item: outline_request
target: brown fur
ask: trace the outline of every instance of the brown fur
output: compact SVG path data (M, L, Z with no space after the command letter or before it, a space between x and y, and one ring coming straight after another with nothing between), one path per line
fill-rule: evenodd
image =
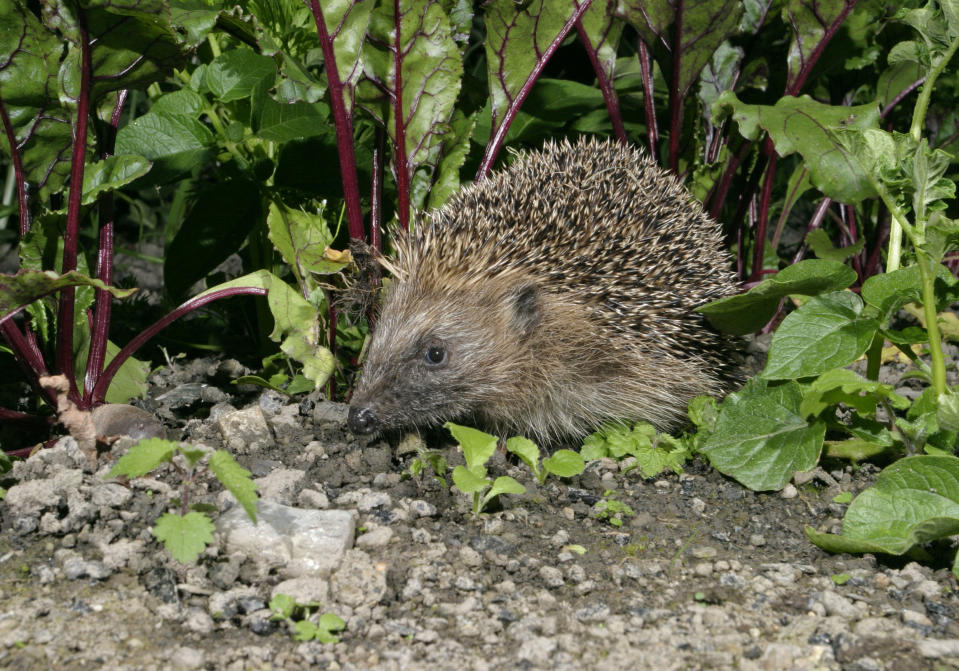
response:
M718 227L677 181L638 150L606 142L547 144L543 151L522 156L506 170L461 190L441 209L427 215L411 234L398 236L393 287L386 298L351 405L351 425L362 432L417 425L433 425L456 419L478 422L502 434L525 434L546 442L581 436L608 420L645 420L664 430L675 426L693 395L722 393L736 376L737 352L728 339L713 332L693 308L736 291ZM444 348L446 359L441 365L430 364L424 352L431 346ZM376 419L372 428L353 421L360 412Z

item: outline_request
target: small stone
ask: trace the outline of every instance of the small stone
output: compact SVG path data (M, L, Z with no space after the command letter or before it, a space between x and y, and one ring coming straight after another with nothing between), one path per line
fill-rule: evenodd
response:
M798 490L791 482L782 489L780 493L780 497L784 499L790 499L798 497Z
M703 545L692 547L690 552L691 556L698 559L713 559L719 554L715 547Z
M459 555L459 559L463 565L474 568L482 566L484 562L483 557L474 549L468 546L464 546L460 548Z
M338 570L333 573L330 579L330 586L332 595L335 600L347 606L373 605L379 602L387 592L386 580L387 566L384 562L374 563L370 557L361 550L348 550L345 554Z
M569 533L564 529L560 529L551 537L549 542L554 546L560 547L568 544L570 540Z
M211 616L203 610L195 607L192 607L187 610L187 614L183 624L186 629L195 633L202 634L208 634L212 632L214 628L214 622Z
M324 603L328 601L329 589L329 582L323 579L315 578L295 578L278 583L271 591L271 599L280 594L284 594L293 597L296 602L301 604L312 603Z
M831 590L826 590L820 594L819 600L825 608L828 615L837 615L841 617L850 618L856 617L858 613L851 600Z
M712 575L714 570L713 564L710 562L700 562L695 565L694 569L694 573L699 576L704 577L708 577Z
M766 538L761 534L751 534L749 538L749 542L751 546L757 547L761 547L767 544Z
M303 508L314 509L327 509L330 505L329 499L325 493L309 488L301 490L297 498L297 505Z
M690 502L690 506L694 512L700 515L704 514L706 509L706 503L701 499L695 496Z
M267 450L275 445L273 437L260 406L254 405L244 409L226 413L220 416L216 420L226 447L229 451L238 454L251 454Z
M554 588L563 586L565 583L562 572L560 569L550 566L542 566L539 570L539 575L549 587L553 587Z
M279 468L272 471L266 476L254 480L258 489L258 493L261 498L285 505L290 505L294 502L294 498L301 487L306 478L306 472L298 469Z
M170 663L173 669L188 671L194 669L198 669L205 665L205 657L203 651L195 648L182 646L177 648L171 656Z
M409 508L411 514L414 518L435 517L438 512L436 506L426 501L417 499L410 501Z
M920 639L917 643L918 650L924 657L936 659L937 658L948 657L950 658L959 657L959 639Z
M113 483L107 483L94 487L91 493L91 500L94 505L116 508L120 508L126 505L132 499L132 491L127 487Z
M393 536L393 531L388 527L378 527L358 537L355 542L355 546L362 549L376 548L385 547L390 541Z
M932 621L924 614L917 611L906 609L901 610L901 618L903 623L908 626L918 629L931 629L933 625Z

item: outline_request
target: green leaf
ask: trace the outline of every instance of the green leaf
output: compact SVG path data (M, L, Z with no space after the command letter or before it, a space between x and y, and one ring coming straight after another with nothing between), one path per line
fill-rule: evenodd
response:
M743 11L742 3L732 0L687 3L682 6L682 16L679 28L675 24L676 3L669 0L626 0L621 7L627 21L635 27L652 51L663 72L671 72L675 80L670 82L670 86L678 89L681 99L685 96L717 49L729 36L737 32ZM678 54L675 60L669 54Z
M701 431L713 431L719 414L719 406L715 398L703 395L693 398L688 405L688 415L693 424Z
M324 613L320 616L318 624L321 629L332 632L345 630L346 626L346 622L340 617L332 613Z
M222 53L209 64L205 76L205 83L212 93L222 102L227 102L249 98L257 85L265 81L268 85L272 85L277 73L277 66L272 58L257 54L250 48L242 46Z
M539 478L540 472L539 466L540 452L538 446L532 441L524 437L511 437L506 442L506 447L507 451L517 455L533 472L536 477Z
M443 426L448 429L454 438L462 448L467 466L472 472L482 467L485 471L485 464L494 453L498 441L496 437L473 428L458 425L448 422Z
M301 620L294 623L294 639L300 641L306 641L313 640L319 632L317 626L309 620Z
M50 194L61 191L70 170L70 150L72 143L72 114L60 103L58 76L63 45L61 37L43 25L37 15L20 1L0 1L0 95L13 131L22 152L25 181L39 187L39 200L46 200ZM6 133L0 135L0 149L6 157L11 155Z
M821 534L807 528L806 533L814 543L830 551L855 552L881 552L900 555L918 544L959 533L959 458L951 456L915 456L899 460L880 473L875 485L858 495L850 505L844 518L842 535Z
M557 450L551 457L542 460L544 469L560 477L572 477L581 473L585 468L585 462L582 456L568 449Z
M507 476L500 476L493 482L489 492L485 496L484 506L486 501L490 500L494 497L501 494L522 494L526 491L524 486L511 477Z
M296 607L296 603L293 597L286 594L281 593L274 596L270 601L268 607L274 614L270 619L283 619L292 617L294 611Z
M213 540L214 525L206 515L196 512L190 512L183 516L171 513L166 513L155 521L152 533L156 538L162 542L167 550L175 560L184 564L194 562Z
M834 247L828 235L824 230L820 228L812 231L806 235L805 241L816 255L818 258L837 262L841 262L848 258L857 254L864 248L866 239L862 238L853 244L846 247L838 248Z
M510 0L493 0L485 5L485 20L486 34L485 47L491 104L492 129L498 129L507 110L533 72L538 56L544 54L550 45L563 29L565 23L576 9L575 4L559 0L535 0L520 5Z
M491 481L484 477L473 472L462 465L458 465L453 470L452 476L454 484L461 492L468 494L481 491L490 485Z
M861 295L865 302L874 307L879 311L881 323L887 323L903 305L912 302L921 303L921 280L918 266L913 265L905 268L901 268L891 272L871 276L862 284Z
M107 476L109 478L124 476L131 478L143 476L152 471L161 464L170 461L178 447L177 442L156 438L152 438L140 441L131 447L128 452L119 458Z
M784 156L797 152L802 155L812 183L826 195L841 202L854 203L877 195L873 173L881 166L892 166L895 162L895 146L890 134L877 129L878 109L876 104L856 106L831 106L820 103L807 96L781 98L774 106L748 105L741 102L733 92L727 92L719 97L713 107L714 120L730 113L743 136L755 140L763 130L769 133L778 154Z
M959 431L959 393L953 391L939 395L936 416L939 426L945 430L954 431Z
M808 423L801 415L800 408L802 393L799 384L793 381L781 383L770 383L760 378L754 378L748 382L743 390L727 397L720 406L720 415L715 429L701 449L715 469L733 477L752 490L779 490L787 483L795 472L811 470L818 461L824 438L826 426L823 422Z
M154 111L133 120L118 131L116 142L116 153L141 155L153 163L153 167L143 181L152 184L164 184L188 175L200 165L205 164L214 147L214 137L210 130L196 118L180 114L172 114Z
M223 450L218 450L210 456L208 464L211 471L217 478L231 493L243 507L251 521L256 522L257 485L253 482L251 473L237 463L231 454Z
M292 209L274 200L270 205L267 221L269 237L285 261L290 265L299 284L303 285L305 279L310 277L311 273L328 274L338 272L348 266L350 261L349 256L335 260L326 254L326 250L333 241L333 236L322 210L316 213L310 213ZM307 287L312 289L314 284L308 283Z
M861 317L863 305L861 299L851 292L836 292L812 298L795 311L789 314L773 335L766 365L762 373L763 377L770 380L809 377L852 363L868 349L878 328L877 319Z
M83 206L91 204L103 193L114 190L133 181L149 172L152 164L142 156L131 154L109 156L102 160L87 165L84 173L82 202Z
M22 308L45 296L68 286L87 286L107 291L116 298L124 298L133 294L137 289L121 289L104 284L101 280L89 277L79 272L74 271L61 275L53 271L21 270L15 275L0 275L0 321L13 314Z
M903 409L910 407L909 400L894 393L892 386L873 381L867 380L851 370L842 368L830 370L824 373L803 390L803 398L800 408L801 415L806 418L817 416L826 408L842 403L853 408L862 415L872 414L881 400L888 399L894 408Z
M336 67L340 80L344 85L344 101L347 113L352 113L354 100L351 91L365 70L359 56L367 35L367 29L374 3L355 0L342 0L338 2L325 2L320 5L326 30L331 37L333 50L335 55Z
M841 290L851 285L857 278L855 271L839 262L809 259L788 267L771 277L764 280L744 294L723 298L696 309L707 317L716 328L725 332L740 335L751 333L763 327L773 316L777 310L781 299L790 295L813 295Z

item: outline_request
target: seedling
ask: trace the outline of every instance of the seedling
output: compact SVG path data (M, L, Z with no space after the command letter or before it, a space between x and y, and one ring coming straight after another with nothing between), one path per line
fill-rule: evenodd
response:
M593 506L594 513L594 517L599 520L606 520L608 523L617 528L623 526L624 518L633 517L635 513L630 506L623 502L616 499L614 490L606 490L603 495L603 498Z
M455 487L465 494L472 494L472 513L477 517L492 499L500 494L523 494L526 488L510 476L501 476L492 481L487 476L486 463L495 451L498 439L494 436L469 427L460 426L449 422L445 426L461 446L467 466L458 465L454 468L452 476Z
M310 619L319 613L320 604L315 602L299 603L291 596L281 593L273 597L269 603L269 608L273 613L270 620L279 621L285 621L293 632L293 637L299 641L317 640L325 644L339 642L339 638L333 633L344 630L346 626L345 621L337 615L330 613L320 613L315 623Z
M254 523L256 522L256 487L249 472L238 464L230 453L223 450L212 452L166 440L154 438L140 441L118 460L107 477L125 476L129 478L141 477L153 471L164 463L169 463L181 477L179 511L166 513L156 520L152 533L161 542L174 559L182 563L193 563L213 540L214 525L208 515L211 505L189 502L193 484L208 470L232 493ZM179 454L186 463L185 468L173 460Z
M639 468L644 478L653 478L668 469L678 474L683 472L682 466L691 456L690 449L682 439L665 434L658 434L653 426L644 422L638 422L631 429L623 424L610 424L586 438L580 452L581 458L590 461L606 457L620 459L632 455L636 460L636 464L628 469Z
M543 484L550 473L560 477L571 477L582 473L585 468L585 461L578 453L565 449L559 450L551 456L544 459L540 463L540 450L534 442L524 437L512 437L506 441L506 449L517 456L531 469L539 484Z
M431 470L434 478L440 483L444 489L449 487L445 475L448 469L448 464L443 454L438 451L417 448L417 456L412 459L409 468L403 473L408 477L415 478L422 472Z

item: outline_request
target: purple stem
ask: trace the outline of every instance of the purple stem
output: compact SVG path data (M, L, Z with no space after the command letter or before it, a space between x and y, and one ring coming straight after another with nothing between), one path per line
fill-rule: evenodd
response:
M506 135L515 117L549 59L553 55L572 28L590 6L591 0L576 7L572 15L544 52L538 56L537 60L531 72L515 97L509 105L500 124L496 128L487 146L476 176L477 181L483 180L488 174L505 140Z
M669 168L673 173L678 174L679 151L679 143L683 117L683 102L679 85L681 76L682 54L682 36L684 13L684 0L676 0L674 26L675 31L672 48L673 64L672 81L670 87L669 101L670 111L669 160Z
M639 57L641 66L644 94L644 105L648 135L649 149L653 158L658 162L658 127L655 109L654 93L651 68L651 58L646 44L639 38Z
M802 180L802 178L795 183L793 190L788 193L784 202L772 239L771 244L774 249L778 248L779 243L786 219L788 213L796 199ZM807 171L804 167L800 170Z
M751 280L756 280L760 278L762 273L762 265L765 249L768 218L773 182L778 156L774 151L770 157L761 194L759 209L754 236L753 260Z
M865 276L870 277L878 273L880 260L881 250L885 248L889 233L890 225L890 221L889 216L878 216L879 224L876 234L876 242L867 259L864 269Z
M345 200L349 233L351 238L365 240L365 236L353 144L353 136L352 115L347 112L344 100L344 85L340 78L333 46L335 35L331 36L328 32L319 0L309 0L314 18L323 55L325 68L329 86L331 107L333 112L339 160Z
M409 227L411 175L410 164L406 150L405 121L403 113L403 93L402 62L405 55L402 49L401 36L401 15L400 0L393 0L394 12L394 42L392 49L394 56L394 83L392 95L392 104L394 108L395 125L394 144L394 158L396 169L396 175L398 202L397 217L403 229L407 231Z
M880 118L885 118L892 109L907 96L913 91L925 82L925 76L923 76L904 89L887 104L880 112Z
M854 208L847 204L842 204L842 210L846 219L850 243L854 245L858 239L858 233ZM866 277L863 273L863 267L862 260L865 252L859 252L852 257L852 264L858 275L860 286Z
M117 371L127 359L151 338L178 318L216 300L241 295L251 295L266 296L267 290L257 287L232 287L197 296L183 303L177 308L157 321L130 341L109 363L95 384L89 401L90 405L97 405L103 403L108 388Z
M785 95L795 96L800 91L811 72L815 64L821 56L828 44L834 36L845 19L856 5L857 0L847 0L843 9L837 17L824 32L824 34L810 54L808 60L803 66L792 83L787 85Z
M84 399L88 399L104 364L112 309L112 297L109 292L97 289L95 295L95 302L91 332L91 341L84 383ZM99 246L97 260L96 277L110 286L113 282L114 234L114 193L108 192L101 197L99 205L102 224L99 234ZM109 126L104 135L101 158L106 159L114 153L116 136L120 117L128 94L127 90L118 91Z
M81 205L90 99L91 58L89 41L82 10L78 10L78 26L81 55L81 77L79 97L77 103L77 121L74 129L67 214L61 274L76 270L80 211ZM62 288L58 305L56 367L57 371L66 375L70 386L69 396L76 404L80 402L74 371L73 332L74 322L75 288L71 286Z
M25 177L22 161L22 157L10 119L2 98L0 96L0 115L9 146L16 182L18 208L19 232L21 239L29 232L30 222L28 200Z
M746 155L752 146L752 142L745 142L739 148L738 152L730 160L715 192L712 198L709 213L712 218L718 220L721 211L734 177L739 167L745 159Z
M596 47L591 42L580 19L576 21L576 28L596 75L598 84L603 95L604 99L616 137L624 145L628 143L628 139L623 122L617 94L612 81L607 75L599 58Z

